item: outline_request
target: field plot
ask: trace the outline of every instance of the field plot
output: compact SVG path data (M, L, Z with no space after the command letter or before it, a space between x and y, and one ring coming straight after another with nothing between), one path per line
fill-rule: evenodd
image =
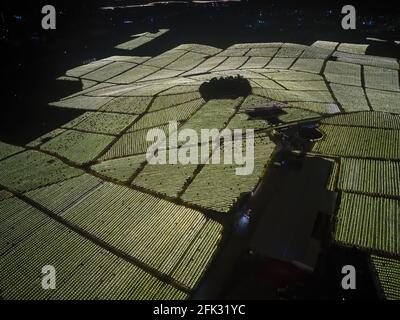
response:
M344 245L362 248L375 253L382 253L388 255L400 255L400 249L399 227L400 219L400 201L382 198L371 197L362 195L343 193L341 202L337 218L336 229L334 233L334 240Z
M64 125L65 128L72 129L87 131L97 133L111 134L116 135L118 134L132 123L136 118L136 116L121 114L111 113L87 112L70 122Z
M54 221L50 221L41 227L36 229L33 235L25 239L15 248L2 257L0 261L0 268L2 272L0 276L0 286L3 299L38 299L53 300L66 299L81 300L92 299L157 299L161 298L172 299L182 299L188 297L185 293L159 280L153 275L97 246L92 242ZM57 266L57 290L43 290L40 284L42 278L38 272L43 266L49 264Z
M369 88L385 90L390 91L400 91L399 82L399 73L397 70L374 67L366 66L364 68L365 86Z
M394 92L382 91L371 89L367 89L367 94L369 99L371 103L372 108L376 111L388 112L393 113L400 114L400 92Z
M114 62L112 63L107 65L90 73L83 76L84 79L92 80L100 82L105 81L118 75L130 69L135 68L136 64L124 62Z
M393 259L381 256L371 255L371 263L375 272L380 285L386 299L391 300L400 300L400 261Z
M274 80L279 81L312 81L316 80L323 81L323 77L320 75L305 72L289 70L280 70L282 71L271 73L264 73L265 76Z
M398 70L399 66L397 59L393 58L382 57L363 55L347 53L340 52L336 51L333 55L339 61L362 65L367 66L373 66Z
M189 52L179 58L178 59L167 66L168 69L180 71L187 71L192 69L201 63L205 60L206 55L192 52Z
M100 160L107 160L116 158L120 158L133 155L143 154L147 152L148 147L154 143L154 141L146 141L146 137L149 129L137 130L139 131L130 132L125 134L113 144L111 148L102 156L101 155ZM169 128L167 124L158 128L165 132L167 137Z
M271 89L261 88L263 89L257 88L253 88L253 94L262 96L273 100L285 102L311 102L330 103L334 103L333 99L329 91L313 91L291 90L281 90Z
M112 61L103 60L99 60L85 65L79 66L75 68L68 70L66 73L67 76L76 77L80 77L93 71L112 63Z
M43 215L39 210L14 197L0 202L0 230L1 234L0 243L0 257L8 251L18 246L20 242L31 234L35 232L37 228L50 220L47 216Z
M226 70L237 69L246 63L246 61L250 58L246 57L230 57L228 58L218 66L212 70L213 72L216 71L222 71Z
M251 57L242 67L241 65L241 69L260 69L264 67L268 64L271 59L272 58L266 57Z
M71 130L67 130L67 131L39 147L43 150L51 152L78 164L84 164L93 160L113 141L114 137L106 135L82 132Z
M0 141L0 160L4 159L24 150L22 147L20 147L8 144Z
M184 76L188 76L192 75L205 73L215 68L228 58L224 57L220 57L216 56L218 57L212 57L208 59L196 67L189 71L183 74Z
M346 159L341 159L340 171L338 183L338 189L353 192L365 193L378 196L391 196L400 197L400 185L398 180L400 176L400 162L366 160L360 159Z
M324 59L311 59L299 58L294 64L291 68L293 70L303 71L318 74L321 72L322 67L324 63Z
M191 164L186 165L178 164L155 165L147 164L143 171L134 179L133 184L137 186L141 187L172 198L176 198L187 181L192 177L197 165Z
M0 190L0 201L2 201L6 199L10 198L14 195L13 194L5 190Z
M400 145L400 131L396 130L390 130L369 128L336 126L326 125L321 125L321 129L325 135L322 141L318 141L314 146L312 151L323 154L349 157L372 158L379 159L396 160L400 160L400 150L394 146Z
M337 50L343 52L357 54L365 54L367 49L369 45L354 44L346 43L342 43L338 46Z
M346 126L351 126L366 127L388 129L395 129L400 130L400 116L387 113L377 112L358 112L356 113L348 114L344 114L323 119L321 122L327 124Z
M328 61L325 69L324 74L327 80L327 81L340 84L348 85L361 86L361 66L353 64L347 63L342 62Z
M145 62L144 61L144 65L160 68L163 68L170 64L185 54L186 54L186 51L180 50L173 50L175 49L163 53L156 57L150 59Z
M68 208L74 204L82 200L91 192L98 188L103 184L103 180L87 174L82 174L81 176L75 177L43 187L41 187L25 193L26 196L49 210L56 214L61 214Z
M109 102L114 98L110 97L100 97L86 96L80 95L82 96L76 96L65 100L61 100L57 102L51 102L50 105L52 106L59 107L76 109L91 110L97 110L99 109L104 105Z
M246 54L247 56L256 57L273 57L278 52L279 48L280 47L261 47L259 48L251 48Z
M116 247L162 273L168 275L186 255L191 243L203 237L201 231L209 222L200 212L180 206L152 196L123 187L105 183L105 185L92 193L83 201L66 211L63 217L72 223L76 223L83 229L113 246ZM219 239L210 233L204 236L209 240L203 243L203 249L208 251L207 257L211 258L216 248ZM191 271L191 282L196 284L206 265L199 261L200 257L193 262L197 267ZM221 225L218 230L222 231ZM115 230L119 230L116 234Z
M238 166L234 164L213 164L205 165L203 169L199 173L183 195L182 199L186 202L197 205L204 208L213 210L224 213L229 212L232 207L237 201L243 192L248 192L254 189L262 175L275 146L267 137L255 139L254 154L254 170L251 175L243 176L236 175L235 170Z
M274 57L268 64L266 67L266 68L279 69L287 69L293 64L296 59L297 58L284 58Z
M295 81L285 81L282 80L277 82L284 87L289 90L295 90L314 91L321 91L328 90L327 86L324 81Z
M26 145L26 146L31 147L37 147L46 142L57 136L62 133L66 131L66 129L54 129L56 130L51 131L48 133L43 135L32 141L27 144Z
M185 121L190 118L192 114L193 114L205 103L203 99L199 99L173 107L149 113L147 113L130 128L129 131L135 131L146 128L150 128L155 127L169 123L169 121L175 121L180 122Z
M138 114L144 113L152 100L152 97L118 97L109 102L103 106L100 110L102 111L119 113Z
M119 181L123 182L127 182L135 173L142 165L146 160L145 154L140 154L138 155L115 159L101 162L91 167L91 169L99 173L100 174Z
M62 181L67 179L73 177L83 174L83 171L68 166L56 158L36 151L25 151L0 162L0 184L17 191L23 192Z
M368 103L365 96L364 90L360 87L343 85L339 84L335 84L331 83L330 86L336 98L343 108L345 112L361 111L370 110Z
M117 84L128 84L144 78L158 71L160 69L155 67L143 65L139 65L118 75L116 75L107 81L109 82Z
M153 102L149 110L151 112L159 110L168 108L186 103L191 102L195 104L199 102L198 101L201 97L199 93L197 92L188 92L190 93L185 93L170 95L161 95L156 97Z

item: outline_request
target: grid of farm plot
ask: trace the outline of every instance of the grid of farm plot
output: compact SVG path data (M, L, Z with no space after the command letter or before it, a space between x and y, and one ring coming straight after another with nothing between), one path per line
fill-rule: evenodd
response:
M68 70L59 80L80 81L83 89L49 104L55 107L84 110L81 116L27 144L27 149L0 142L0 228L6 235L0 246L6 251L1 262L2 297L9 298L53 299L187 299L199 284L219 246L224 226L206 217L209 210L224 215L232 210L243 192L252 191L262 177L275 146L263 132L271 129L272 125L262 120L251 120L241 111L274 100L289 104L278 118L280 124L289 124L330 114L352 112L343 116L324 118L321 128L325 137L314 146L313 153L337 158L329 188L344 190L336 233L340 243L362 246L371 251L396 254L399 249L397 215L384 210L396 207L398 194L399 126L396 114L400 113L399 62L394 58L365 56L365 46L318 41L310 46L286 43L251 43L237 44L225 49L195 44L184 44L154 57L113 56ZM249 176L236 176L237 165L190 165L151 166L145 153L153 142L147 139L148 129L161 129L165 134L159 145L160 150L169 151L166 141L173 132L168 125L170 121L177 121L180 129L256 129L254 169ZM246 99L226 99L203 101L198 88L211 78L241 75L249 80L253 92ZM61 266L60 287L56 295L39 289L36 269L48 261ZM130 50L163 34L165 29L155 34L145 33L120 45L121 49ZM354 209L354 202L366 208L362 213ZM379 175L387 177L387 184L380 182ZM7 270L19 270L10 278ZM368 236L358 232L365 229ZM361 173L352 176L348 171Z

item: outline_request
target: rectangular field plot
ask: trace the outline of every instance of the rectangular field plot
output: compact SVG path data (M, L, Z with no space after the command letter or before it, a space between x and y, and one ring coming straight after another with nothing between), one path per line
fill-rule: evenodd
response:
M297 58L284 58L274 57L268 64L265 68L282 69L287 69L293 64L296 59Z
M50 222L37 229L34 236L29 237L18 246L1 258L0 263L0 288L4 299L27 299L62 300L66 299L79 300L118 299L187 299L187 294L159 280L155 276L124 260L114 255L90 241L58 223L54 221ZM57 290L43 290L41 284L42 277L36 271L49 264L57 267Z
M303 71L318 74L321 72L322 67L324 63L324 59L311 59L299 58L294 64L291 68L293 70Z
M135 120L137 116L121 114L112 113L96 112L87 112L82 115L71 122L63 126L66 128L70 128L97 133L111 134L115 135L119 133L126 128Z
M364 91L361 87L341 85L342 84L335 84L331 83L330 86L336 98L346 112L361 111L370 110L368 103L366 99Z
M400 149L396 147L400 144L400 131L396 130L375 129L371 128L351 127L325 125L321 125L320 128L326 136L315 144L312 150L315 152L323 154L349 157L372 158L379 159L396 160L400 159Z
M114 137L106 135L91 133L81 132L70 130L67 131L58 136L41 146L41 149L54 153L71 161L80 164L84 164L93 160L113 141Z
M11 145L0 141L0 160L8 157L24 150L22 147Z
M161 68L163 68L170 64L185 54L186 54L186 51L173 49L173 50L168 51L157 56L145 62L144 65Z
M250 58L246 57L230 57L227 59L214 69L212 70L215 71L222 71L226 70L237 69L246 63L246 61Z
M310 102L331 103L335 103L329 91L310 91L288 90L262 89L257 88L253 88L253 93L273 100L285 102Z
M65 180L48 186L39 188L25 193L26 196L56 214L62 214L67 208L83 199L91 192L102 185L103 181L98 178L84 173L83 175Z
M115 76L107 81L109 82L119 84L128 84L144 78L158 71L160 69L155 67L143 65L139 65L120 74Z
M393 115L388 113L376 112L360 112L356 113L348 114L343 114L327 118L321 121L322 123L329 124L339 125L344 126L353 126L366 127L388 129L395 129L400 130L400 115Z
M126 71L135 67L135 64L124 62L114 62L112 63L107 65L90 73L83 76L83 78L90 80L101 82L105 81L122 73Z
M295 90L316 91L321 91L328 90L325 81L308 81L304 80L306 81L278 81L278 83L286 88L286 89L291 90Z
M190 75L199 74L205 73L215 68L228 58L224 57L220 57L216 56L218 57L212 57L208 59L196 67L182 75L186 76Z
M112 63L112 61L103 60L99 60L85 65L79 66L75 68L68 70L66 73L67 76L76 77L80 77L95 70L105 66Z
M356 192L380 196L391 196L400 197L400 185L397 180L400 176L400 162L366 160L360 159L341 159L341 162L338 184L338 188L345 191Z
M83 174L83 171L71 167L65 164L56 158L36 151L25 151L2 161L0 167L0 184L4 185L19 192L23 192L62 181L67 179L73 177Z
M201 98L201 95L197 92L188 92L190 93L185 93L170 95L162 95L155 98L149 110L151 112L179 105L190 102L197 104L199 99Z
M400 91L399 82L399 73L397 70L366 66L364 67L365 86L369 88L385 90L390 91Z
M341 244L354 247L360 247L368 251L376 253L382 253L390 255L400 255L400 249L399 227L400 217L400 202L396 200L372 197L362 195L343 193L339 210L337 217L337 222L334 234L334 240Z
M372 108L376 111L388 112L393 113L400 114L400 92L395 92L383 91L371 89L366 89L367 95L370 101Z
M151 102L153 97L118 97L104 105L100 110L103 111L121 113L135 114L139 114L144 113Z
M196 112L205 102L201 99L200 99L169 108L158 111L147 113L141 118L130 128L130 132L146 128L150 128L159 126L164 124L168 124L169 121L175 121L179 122L184 121L190 118L192 114Z
M271 73L265 73L265 76L274 80L279 81L300 81L298 82L307 81L322 81L324 80L322 76L321 75L304 72L291 70L280 70L282 71Z
M332 61L328 61L324 72L326 79L330 82L349 85L361 86L361 66L354 64Z
M1 235L0 242L0 256L18 246L20 242L31 234L35 232L37 228L50 220L48 217L43 214L37 209L20 200L17 198L13 197L0 202L0 231Z
M99 109L104 105L109 102L114 98L110 97L104 97L84 96L76 96L71 98L54 102L49 103L49 105L57 107L88 110L97 110Z
M279 48L280 47L262 47L258 48L253 48L249 50L246 54L247 56L256 57L267 57L271 58L272 57L278 52Z
M142 154L146 153L148 148L155 142L153 141L146 141L146 137L149 130L148 129L138 130L139 131L130 132L125 134L116 142L112 146L99 160L107 160L116 158L120 158L133 155ZM157 128L164 131L166 136L168 136L169 127L168 125L164 125Z
M64 214L64 218L100 239L119 249L164 274L170 274L176 267L186 256L191 243L203 237L201 231L209 222L200 212L180 206L152 196L117 185L105 184L103 187L90 194L86 199L70 209ZM196 257L193 262L196 266L191 272L191 283L197 282L199 275L204 271L205 265L200 261L201 257ZM213 256L218 240L211 233L204 236L214 241L208 241L207 260ZM222 231L221 225L218 230Z
M199 173L183 195L182 200L188 203L197 205L201 207L225 213L229 212L233 205L237 202L240 197L242 192L247 192L254 189L262 175L275 146L267 137L255 139L254 154L254 170L252 174L244 176L238 176L235 171L238 166L234 164L207 164Z
M91 167L91 169L103 175L116 180L123 182L127 182L144 163L146 160L145 154L138 155L127 157L110 160L101 162Z
M272 58L266 57L251 57L242 67L241 65L241 69L260 69L264 67L268 64L271 59Z
M168 69L180 71L187 71L192 69L201 63L205 60L206 55L192 52L189 52L179 58L178 59L167 66Z

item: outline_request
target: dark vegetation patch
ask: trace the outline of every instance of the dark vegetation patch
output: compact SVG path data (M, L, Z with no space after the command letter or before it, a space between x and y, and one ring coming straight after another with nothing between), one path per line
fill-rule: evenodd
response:
M199 89L201 96L207 101L214 99L235 99L241 97L246 97L251 94L252 89L250 84L248 80L243 77L239 75L235 77L231 76L229 77L213 78L209 81L202 84Z

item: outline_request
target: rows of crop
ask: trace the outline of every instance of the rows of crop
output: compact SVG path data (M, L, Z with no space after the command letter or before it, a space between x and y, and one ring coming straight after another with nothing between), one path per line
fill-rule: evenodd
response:
M238 57L243 56L250 50L246 48L229 48L225 50L224 50L216 55L218 56L231 57Z
M68 70L66 73L67 76L78 77L80 77L84 75L107 65L112 63L112 61L102 60L98 61L96 61L89 64L84 65Z
M167 66L168 69L182 71L187 71L192 69L201 63L205 60L206 55L192 52L189 52L182 56L178 59Z
M114 139L112 136L99 134L82 132L71 130L67 130L67 131L47 142L40 147L42 150L49 151L76 163L81 164L87 163L95 159Z
M214 69L211 71L220 71L233 69L237 69L245 63L249 58L247 57L229 57L218 66Z
M12 189L23 192L54 183L73 177L83 174L83 171L70 167L54 157L35 151L25 151L2 161L0 167L0 184L4 185Z
M340 110L337 106L336 104L332 103L310 102L290 102L289 106L295 107L311 111L317 113L321 114L325 113L327 114L332 113L336 113L340 112Z
M342 193L342 197L340 207L337 216L337 221L334 236L334 240L342 244L356 247L360 247L370 251L394 255L400 255L400 233L399 229L400 215L400 201L388 199L348 193Z
M365 54L367 49L369 45L365 44L356 44L346 43L342 43L338 46L337 50L343 52L357 54Z
M192 101L181 104L174 107L159 110L151 113L147 113L136 123L131 127L129 131L135 131L140 129L156 127L161 125L166 124L171 121L176 121L178 122L185 121L190 118L192 114L196 112L205 102L203 99L198 99Z
M399 64L396 58L380 57L376 56L362 55L346 53L337 51L332 55L340 61L367 66L373 66L393 69L398 70L399 68Z
M358 113L343 114L323 119L321 122L327 124L346 126L371 127L369 128L395 129L400 130L400 116L388 113L376 112L356 112Z
M226 60L228 58L224 57L216 56L217 57L212 57L208 59L196 67L189 71L184 74L185 75L200 74L208 72L212 69L213 69L222 63L222 62Z
M35 234L27 239L3 257L0 262L0 271L2 296L7 299L155 299L162 297L173 299L187 297L181 292L168 286L137 267L115 256L54 221L51 221L35 231ZM47 264L55 265L57 272L57 290L43 290L40 284L41 278L37 271Z
M262 129L266 129L270 127L270 126L266 120L258 119L254 119L248 116L247 114L243 113L237 113L230 121L227 127L227 128L232 129L255 129L253 130Z
M0 141L0 160L8 157L19 152L23 151L24 149L18 146L11 145Z
M341 164L341 168L339 176L338 187L339 189L348 191L365 193L382 196L400 196L400 185L398 180L400 176L400 162L366 160L364 159L349 159L342 159Z
M88 194L100 186L103 182L103 181L91 175L83 174L83 175L69 179L44 187L33 190L24 194L26 196L56 214L62 214L68 207L81 200Z
M370 88L386 90L391 91L400 91L399 80L399 74L398 70L389 69L367 66L364 67L365 86Z
M296 58L300 56L303 52L305 50L301 47L297 47L287 46L283 45L279 50L276 55L276 57L281 58Z
M323 81L323 79L321 75L304 72L299 71L287 70L282 70L279 72L269 73L265 73L265 76L274 80L279 81L297 81L301 82L306 81Z
M0 202L0 232L1 236L0 241L0 256L9 250L17 246L25 238L35 231L39 227L48 221L49 219L38 210L35 208L25 203L17 198L13 197Z
M248 192L253 190L261 177L272 153L275 146L268 138L255 139L254 154L254 169L251 174L243 176L236 175L236 169L243 166L234 164L207 164L196 177L181 198L186 202L198 205L205 208L214 210L225 213L229 211L239 198L242 192Z
M149 42L155 40L152 38L144 35L139 37L138 37L115 46L116 49L127 50L132 50L141 46Z
M195 114L182 126L182 129L189 129L196 130L200 134L201 129L222 129L228 122L231 116L233 116L236 110L234 108L241 104L242 99L240 98L235 100L221 99L215 100L211 100L208 102Z
M146 141L147 134L150 129L137 130L139 131L130 132L125 134L116 142L112 146L101 158L101 160L106 160L116 158L120 158L133 155L142 154L147 152L148 147L154 143L154 141ZM164 131L167 137L168 134L169 125L164 125L157 128Z
M400 300L400 261L395 259L373 255L371 255L371 262L377 277L382 290L386 299L391 300Z
M269 68L278 69L288 69L293 63L296 59L297 58L284 58L274 57L268 64L265 68L271 69Z
M147 164L143 171L137 176L133 182L133 184L169 197L177 197L178 193L181 191L187 180L191 178L197 166L196 164L190 164L186 165L178 164L177 165L171 164Z
M338 162L334 161L332 165L332 170L328 180L327 189L331 191L336 191L337 187L337 178L339 171L339 167L340 169Z
M281 81L283 80L277 82L284 87L289 90L295 90L316 91L321 91L328 90L326 83L322 80L312 81L303 80L305 81Z
M348 85L361 86L361 68L359 65L341 62L333 61L328 61L324 73L326 79L330 82Z
M130 156L112 160L104 161L91 167L91 169L103 175L119 181L126 182L130 179L146 160L145 154L140 154L138 155Z
M1 190L0 188L0 201L2 201L6 199L10 198L14 195L13 194L5 190Z
M153 81L160 80L171 79L176 77L183 73L183 71L172 70L166 69L160 69L160 70L152 74L151 74L144 78L138 81Z
M172 272L172 276L180 282L191 288L195 288L207 267L217 247L221 237L222 227L221 225L213 221L208 221L191 244L183 258Z
M313 102L330 103L334 102L332 97L329 91L313 91L285 90L281 90L262 88L253 88L253 93L273 100L287 102Z
M90 233L163 273L169 272L174 265L165 264L172 258L178 261L183 258L192 240L196 238L200 229L207 221L200 212L170 203L161 199L120 186L106 184L101 188L95 191L82 201L70 209L64 214L64 218L71 222L76 224Z
M118 97L109 102L103 106L100 110L110 112L120 113L139 114L144 113L153 98L149 97Z
M131 115L113 113L95 112L86 112L63 126L64 127L70 129L74 129L98 133L112 134L114 135L118 134L135 120L137 116Z
M172 49L148 60L143 64L146 65L161 68L163 68L170 64L186 53L186 51L180 50L176 50Z
M130 56L111 56L104 59L103 59L104 61L123 62L128 62L132 63L141 64L146 61L150 59L150 57L140 56L134 56L128 55Z
M400 149L396 147L400 141L400 131L396 130L376 129L372 128L352 127L325 125L321 125L321 130L326 134L323 140L317 142L313 148L313 151L319 153L332 155L352 157L384 159L400 159Z
M241 65L241 69L260 69L264 67L268 64L271 59L270 57L251 57L242 67Z
M114 77L130 69L134 68L137 65L135 64L124 62L114 62L110 64L109 64L94 71L84 75L83 78L100 82L102 82Z
M321 72L322 67L324 63L324 59L313 59L299 58L291 68L293 70L303 71L318 74Z
M88 110L98 110L104 105L109 102L114 98L110 97L100 97L86 96L80 95L82 96L76 96L65 100L61 100L56 102L51 102L50 105L53 106L65 108L79 109Z
M160 70L156 67L149 66L143 65L139 65L137 66L113 77L109 79L108 78L108 82L119 84L128 84L134 82L143 78Z
M275 82L269 79L253 79L252 81L260 87L263 88L274 89L279 90L283 90L284 88Z
M165 109L173 106L180 105L185 103L194 101L194 100L198 101L201 97L199 93L197 92L188 92L190 93L186 93L171 95L161 95L157 97L156 97L151 106L149 111L155 111Z
M200 44L196 44L190 43L188 44L184 44L180 45L174 49L184 50L188 51L193 52L204 54L209 56L213 56L217 54L222 51L221 49L206 45Z
M361 111L369 110L369 106L365 96L364 91L361 87L352 86L348 86L344 85L331 83L330 86L332 90L334 95L343 108L346 112Z
M272 57L276 54L279 49L279 47L261 47L259 48L251 48L246 54L247 56L256 57Z
M58 129L54 129L54 130L47 133L26 144L26 146L31 147L37 147L49 140L53 138L66 131L67 130L60 128L56 128Z
M400 92L393 92L383 91L371 89L367 89L366 91L372 107L375 111L379 111L400 114Z

